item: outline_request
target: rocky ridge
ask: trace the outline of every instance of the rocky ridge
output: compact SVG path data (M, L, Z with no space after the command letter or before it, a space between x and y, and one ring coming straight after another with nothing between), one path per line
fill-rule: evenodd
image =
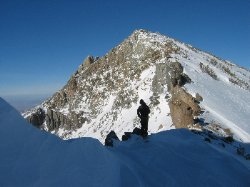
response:
M113 129L120 138L124 132L131 131L137 126L139 126L139 120L136 115L136 111L139 99L144 99L151 109L149 132L152 133L173 128L203 128L204 122L199 119L204 110L200 105L203 96L196 91L195 95L189 93L185 85L192 84L194 80L184 71L187 65L183 59L199 63L199 70L216 81L220 81L221 77L217 76L215 70L224 72L228 77L229 82L243 90L249 91L250 74L247 70L235 72L232 68L233 64L198 50L192 47L157 33L153 33L143 30L136 30L126 39L121 44L114 48L104 56L100 58L91 56L87 57L63 88L42 104L24 114L24 116L29 122L42 129L52 132L65 139L86 136L91 136L97 138L103 142L106 136ZM206 61L202 63L196 59L192 59L191 52L199 55ZM237 75L242 72L242 76ZM224 127L221 128L223 132Z

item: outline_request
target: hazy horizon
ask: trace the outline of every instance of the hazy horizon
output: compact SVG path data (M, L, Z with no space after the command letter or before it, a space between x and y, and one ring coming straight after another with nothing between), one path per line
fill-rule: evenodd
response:
M26 94L24 95L10 95L0 96L1 97L4 99L17 110L20 112L20 113L32 108L40 104L44 101L51 96L53 95L51 94L40 94L35 95L30 94Z

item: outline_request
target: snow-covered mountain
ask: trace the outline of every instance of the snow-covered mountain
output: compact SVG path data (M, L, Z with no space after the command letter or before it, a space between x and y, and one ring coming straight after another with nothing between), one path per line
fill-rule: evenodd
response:
M239 142L227 143L223 142L218 139L213 139L204 141L204 134L198 132L194 133L185 129L175 129L154 134L149 136L146 142L139 136L135 135L125 142L116 141L113 148L103 146L99 141L92 138L82 138L71 140L63 140L53 135L37 129L28 124L17 111L6 102L0 98L0 148L1 152L0 157L0 186L108 186L128 186L132 187L137 186L194 186L249 186L250 182L250 162L240 155L237 154L237 147L243 148L248 154L250 150L249 144L244 144Z
M114 48L101 58L89 56L85 60L63 88L42 104L23 114L28 121L38 127L51 132L65 139L81 137L94 137L103 142L108 133L113 129L120 139L125 131L132 131L134 127L139 126L139 120L136 114L140 99L144 99L150 107L151 111L149 122L149 133L155 133L166 130L184 127L199 129L208 129L222 136L233 136L238 140L250 143L250 72L245 69L188 45L157 33L141 30L136 30L118 46Z

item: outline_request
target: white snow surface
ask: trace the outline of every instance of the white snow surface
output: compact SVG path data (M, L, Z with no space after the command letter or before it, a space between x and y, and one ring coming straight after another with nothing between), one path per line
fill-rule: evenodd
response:
M226 67L234 74L240 79L246 82L250 83L250 72L243 69L233 64L229 63L203 52L199 51L195 51L191 48L188 48L187 45L176 43L180 48L182 53L188 56L190 58L184 58L182 54L177 55L173 55L174 59L178 61L182 64L184 68L184 72L191 78L192 82L191 84L186 84L185 87L189 93L191 93L194 97L197 92L202 96L204 100L200 105L205 111L205 116L200 116L205 118L206 122L215 122L219 124L225 128L229 128L234 134L237 139L246 142L250 142L250 89L245 89L234 84L229 81L230 75L223 71L220 67L222 66ZM203 74L199 66L200 63L207 65L214 71L218 78L218 80L215 80L207 74ZM216 60L218 64L215 66L211 65L211 60Z
M98 140L91 138L82 138L71 140L63 140L51 134L39 130L26 123L20 114L0 97L0 148L1 152L0 157L0 186L100 186L104 187L117 186L131 187L146 186L237 186L249 186L250 182L250 162L237 155L233 146L228 145L224 148L218 144L205 142L202 137L191 132L186 129L176 129L162 132L150 135L145 142L141 137L134 136L129 140L125 142L116 142L114 147L104 147ZM249 151L249 144L239 143Z

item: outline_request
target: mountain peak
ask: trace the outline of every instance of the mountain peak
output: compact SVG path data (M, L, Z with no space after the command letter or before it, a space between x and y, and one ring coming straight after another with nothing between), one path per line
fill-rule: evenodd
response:
M41 128L56 134L64 139L86 136L96 137L103 142L107 134L113 129L120 138L126 132L140 126L136 112L141 98L150 106L152 112L149 121L149 133L154 133L164 130L183 127L187 128L208 129L219 132L224 136L233 135L241 141L250 141L250 129L247 125L250 108L250 72L221 59L185 44L157 33L140 29L134 31L129 37L102 57L88 56L63 88L42 104L24 114L28 121ZM233 101L233 107L228 104Z

